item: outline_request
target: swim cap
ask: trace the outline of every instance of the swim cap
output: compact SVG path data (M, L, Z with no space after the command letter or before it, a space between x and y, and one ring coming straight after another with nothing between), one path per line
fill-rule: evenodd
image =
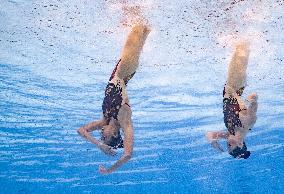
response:
M229 154L231 155L235 158L242 158L246 159L250 157L250 153L252 152L248 151L247 152L247 148L245 142L243 142L243 147L241 148L237 146L234 150L230 151Z

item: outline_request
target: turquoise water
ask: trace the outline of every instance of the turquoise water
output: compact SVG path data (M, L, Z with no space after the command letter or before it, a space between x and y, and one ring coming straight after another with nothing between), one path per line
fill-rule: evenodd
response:
M283 140L284 112L283 21L284 1L223 1L219 3L211 1L129 1L74 1L70 2L54 1L10 1L2 0L0 8L0 96L0 193L6 194L13 193L281 193L284 189ZM129 29L127 25L136 19L121 10L131 6L139 6L144 15L152 26L152 31L147 41L140 59L140 68L128 85L128 93L132 107L135 136L134 156L130 161L113 174L106 176L99 174L97 167L101 164L109 166L119 158L122 150L114 157L105 156L94 146L77 135L76 129L86 123L101 117L101 105L106 84L119 56L120 51ZM225 153L221 154L211 148L204 137L205 131L216 130L225 130L222 112L222 89L226 78L227 64L233 51L233 44L240 37L248 37L251 42L251 54L248 70L248 85L243 96L255 91L259 94L259 104L258 119L255 126L247 138L247 145L252 154L248 160L235 160Z

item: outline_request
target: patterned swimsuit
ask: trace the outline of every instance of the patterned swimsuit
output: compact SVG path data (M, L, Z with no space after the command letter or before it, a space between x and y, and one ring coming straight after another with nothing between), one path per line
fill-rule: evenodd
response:
M114 69L110 78L107 87L106 85L105 96L102 106L103 114L104 118L109 122L112 118L118 120L118 116L119 110L123 104L125 104L129 106L125 101L125 99L127 96L126 92L125 87L130 79L134 76L135 72L127 77L123 79L119 78L116 73L119 63L120 65L121 60L121 58L116 65L115 69Z
M224 122L226 127L231 135L235 135L235 128L238 127L243 127L243 126L239 117L239 112L245 109L240 109L240 107L238 101L235 97L231 96L227 97L224 97L226 93L225 88L224 86L223 95L223 104ZM243 88L242 88L237 91L236 92L238 96L241 96Z

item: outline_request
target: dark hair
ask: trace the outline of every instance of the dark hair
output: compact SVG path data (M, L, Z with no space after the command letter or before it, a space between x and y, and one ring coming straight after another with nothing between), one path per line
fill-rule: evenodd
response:
M106 137L102 134L104 133L101 133L101 140L107 145L115 149L119 148L123 148L124 146L122 136L121 138L120 131L117 136L112 135L108 141L106 141Z
M247 148L245 142L243 142L243 147L241 148L237 146L234 150L230 151L229 154L233 156L235 158L242 158L246 159L250 157L250 153L252 152L248 151L247 152Z

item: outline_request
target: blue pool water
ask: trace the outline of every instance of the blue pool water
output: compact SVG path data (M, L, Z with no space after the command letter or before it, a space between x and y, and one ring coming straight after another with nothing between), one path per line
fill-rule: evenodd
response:
M284 145L283 141L284 117L284 40L283 36L284 24L284 5L282 0L252 1L193 1L147 0L129 1L75 0L71 2L56 0L35 1L13 0L1 0L0 11L0 193L6 194L15 193L158 193L283 193L284 187ZM101 117L101 105L106 84L119 56L120 51L129 29L129 24L137 19L133 13L132 7L150 21L152 29L141 56L139 69L128 85L128 93L132 107L135 136L134 156L129 162L112 174L105 176L98 173L99 164L109 166L119 158L122 150L114 157L105 156L94 146L77 135L76 129L85 124ZM245 92L245 96L255 91L259 94L259 104L258 119L255 126L247 138L247 145L252 154L248 160L235 160L225 153L221 154L212 149L204 137L205 131L216 130L225 130L222 112L222 89L226 78L227 64L233 51L233 45L239 37L247 37L251 42L251 54L248 70L248 86Z

